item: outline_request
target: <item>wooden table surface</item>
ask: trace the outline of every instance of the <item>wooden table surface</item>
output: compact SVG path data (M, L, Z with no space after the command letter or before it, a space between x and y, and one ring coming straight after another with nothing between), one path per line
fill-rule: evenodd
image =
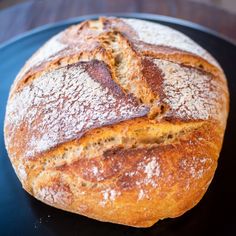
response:
M24 2L2 10L0 12L0 43L5 41L21 33L41 25L87 14L105 13L126 12L143 12L170 16L185 19L200 24L214 30L236 42L236 15L215 7L185 0L33 0Z

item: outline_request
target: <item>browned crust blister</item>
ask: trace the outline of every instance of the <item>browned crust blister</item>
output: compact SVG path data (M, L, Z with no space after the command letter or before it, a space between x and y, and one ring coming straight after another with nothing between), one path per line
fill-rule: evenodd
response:
M213 177L222 143L228 111L228 91L224 73L215 60L195 43L181 35L183 43L174 47L157 38L156 44L147 38L150 32L146 32L142 27L142 22L136 22L114 18L102 18L94 21L87 21L69 28L53 38L28 61L17 77L10 92L5 121L5 141L12 164L26 191L47 204L99 220L140 227L149 227L160 219L179 216L197 204L205 193ZM159 28L164 33L169 32L175 34L171 29ZM188 49L196 46L193 52Z

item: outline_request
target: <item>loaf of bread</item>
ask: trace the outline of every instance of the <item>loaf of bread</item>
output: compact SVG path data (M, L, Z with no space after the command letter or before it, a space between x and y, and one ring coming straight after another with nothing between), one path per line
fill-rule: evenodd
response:
M55 207L99 220L138 227L149 227L160 219L178 217L196 205L204 195L214 175L223 140L229 107L229 97L226 79L221 68L215 59L205 50L189 38L181 33L163 25L135 19L101 18L72 26L52 38L29 59L16 78L10 92L5 116L5 141L7 150L14 169L25 190L40 201Z

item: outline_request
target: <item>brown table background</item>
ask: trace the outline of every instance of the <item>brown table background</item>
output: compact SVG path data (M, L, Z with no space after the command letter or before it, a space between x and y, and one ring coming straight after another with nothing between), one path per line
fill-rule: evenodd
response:
M109 13L132 12L143 12L170 16L188 20L202 25L214 30L236 42L236 14L226 10L210 5L189 0L33 0L29 1L15 0L5 0L10 5L16 2L22 2L13 6L0 10L0 43L5 41L21 33L41 25L87 14L105 13ZM4 5L4 4L4 0L0 0L0 4Z

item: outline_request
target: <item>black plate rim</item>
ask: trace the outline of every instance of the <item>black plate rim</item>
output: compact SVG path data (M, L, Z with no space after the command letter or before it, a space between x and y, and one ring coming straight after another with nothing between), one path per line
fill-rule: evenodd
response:
M25 32L13 37L10 39L0 44L0 51L5 49L13 44L25 39L26 38L31 37L40 33L43 31L46 31L52 28L56 28L73 24L77 22L79 22L90 19L95 19L101 16L112 16L128 18L134 18L146 20L165 22L187 27L190 28L203 32L218 38L236 47L236 41L233 40L224 35L221 34L213 30L199 24L190 21L172 17L168 16L155 14L145 13L101 13L97 14L90 14L77 17L69 18L70 19L60 21L39 26L31 30Z

